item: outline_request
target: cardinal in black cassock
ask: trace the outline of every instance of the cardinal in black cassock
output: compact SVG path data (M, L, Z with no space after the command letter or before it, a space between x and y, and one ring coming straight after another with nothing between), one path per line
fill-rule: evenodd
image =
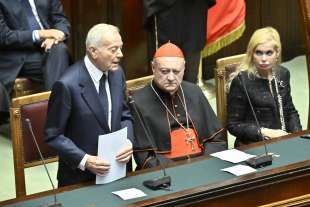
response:
M200 156L204 154L226 149L226 142L223 138L222 133L223 129L209 103L200 88L196 85L186 81L182 81L185 68L185 63L183 53L177 46L171 43L167 43L162 46L156 51L152 65L154 77L150 84L134 93L133 97L137 111L133 109L135 139L134 144L134 154L137 165L137 169L152 167L159 165L154 153L156 151L158 158L165 162L185 159L192 157ZM146 129L145 131L143 125Z

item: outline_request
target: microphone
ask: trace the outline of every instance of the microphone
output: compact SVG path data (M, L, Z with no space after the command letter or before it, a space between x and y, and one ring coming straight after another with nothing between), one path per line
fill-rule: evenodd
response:
M310 134L304 134L306 135L302 135L299 137L306 139L310 139Z
M129 103L132 107L134 109L134 113L137 115L139 122L141 125L148 141L153 149L154 155L155 153L155 158L158 162L160 167L163 172L163 177L149 180L145 180L143 183L144 186L152 190L167 189L169 190L169 188L171 185L171 177L169 176L167 176L165 168L162 164L160 159L159 159L155 150L154 151L155 148L153 144L152 140L144 123L141 118L140 113L138 109L135 104L134 99L130 96L127 98L129 99Z
M25 120L27 124L29 130L31 134L31 136L36 146L38 152L40 156L40 158L44 166L45 170L47 174L53 190L54 192L54 202L49 204L46 204L40 207L62 207L62 204L59 202L57 202L56 194L55 192L55 188L53 183L49 172L47 168L46 163L43 156L38 144L35 136L33 130L31 122L29 118L26 118Z
M254 168L258 168L267 166L272 164L272 155L268 153L266 141L266 137L262 135L261 128L259 123L255 112L247 90L243 79L242 74L241 75L241 82L247 97L253 115L257 126L259 131L259 135L262 139L264 146L265 152L266 153L246 160L246 163L250 166Z

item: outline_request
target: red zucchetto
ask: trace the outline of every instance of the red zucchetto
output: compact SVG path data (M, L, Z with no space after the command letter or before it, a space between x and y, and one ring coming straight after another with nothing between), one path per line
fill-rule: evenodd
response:
M169 42L162 45L162 46L157 49L155 53L154 58L163 57L179 57L184 58L183 52L182 51L179 47L172 43Z

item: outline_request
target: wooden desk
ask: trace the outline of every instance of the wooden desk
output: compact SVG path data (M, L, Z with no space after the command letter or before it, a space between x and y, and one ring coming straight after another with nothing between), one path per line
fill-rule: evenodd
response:
M310 193L310 140L303 139L298 137L301 133L295 135L291 135L271 141L268 145L269 151L279 154L280 158L275 158L273 164L270 166L259 169L257 172L237 177L225 172L219 170L233 164L214 158L205 157L193 160L190 162L183 162L167 169L167 173L172 177L173 187L173 191L151 191L147 189L142 185L142 181L148 179L158 177L163 174L158 171L147 171L134 174L134 175L109 184L97 186L74 186L56 190L58 193L58 200L62 202L64 206L84 207L115 206L204 206L212 207L230 206L244 206L248 207L262 205L282 200L304 195ZM52 201L52 191L28 196L22 199L14 199L0 203L0 206L11 207L27 207L38 206ZM148 194L147 197L124 201L111 194L112 191L129 188L131 187L139 188ZM262 143L258 143L242 149L248 152L257 155L263 153Z

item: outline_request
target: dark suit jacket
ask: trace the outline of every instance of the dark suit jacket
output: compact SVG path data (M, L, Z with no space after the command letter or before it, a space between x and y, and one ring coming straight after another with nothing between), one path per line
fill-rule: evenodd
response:
M47 120L45 134L47 143L58 151L60 159L59 161L58 180L60 185L68 185L90 180L94 180L95 176L91 173L87 171L83 171L77 168L85 153L92 155L97 155L98 135L106 134L120 129L124 127L128 127L128 138L133 138L133 133L131 116L125 100L125 82L123 72L121 68L116 71L109 71L108 79L111 93L112 107L112 114L111 131L104 118L104 112L99 100L99 96L83 61L79 61L70 67L59 81L55 82L52 91L49 102Z
M0 0L0 81L5 85L15 80L23 65L25 57L29 54L40 49L37 45L33 43L32 36L32 32L28 28L28 24L26 19L26 15L19 1L22 0ZM63 12L63 8L60 0L34 0L39 17L45 29L49 29L51 28L60 30L64 32L67 37L69 35L70 25Z
M232 80L227 100L227 128L232 135L236 136L235 146L238 146L263 140L256 122L243 86L244 83L245 85L259 123L260 127L275 129L281 129L281 125L277 95L272 94L277 94L276 89L276 83L278 86L279 92L282 98L283 111L286 131L292 133L302 130L298 112L294 106L291 94L290 79L290 75L289 70L281 66L276 70L277 84L274 80L271 82L272 88L272 93L271 93L268 79L260 78L252 74L249 75L247 72L242 72Z

